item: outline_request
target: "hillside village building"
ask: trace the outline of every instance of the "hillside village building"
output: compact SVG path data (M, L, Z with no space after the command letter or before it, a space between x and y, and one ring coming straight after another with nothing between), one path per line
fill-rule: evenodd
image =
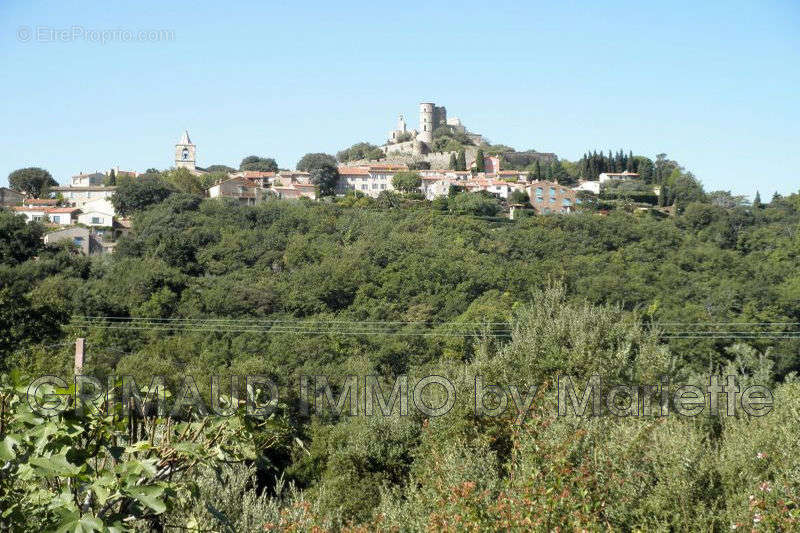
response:
M0 207L7 207L16 206L23 202L24 196L20 193L9 188L5 187L0 187Z
M58 231L51 232L46 234L43 239L45 244L53 244L65 241L68 241L79 249L83 255L100 255L113 252L113 244L103 240L101 235L98 234L92 229L79 226L75 226Z
M612 180L619 180L626 181L640 178L639 177L639 174L626 171L622 171L624 172L618 173L605 172L599 174L598 181L601 184L607 181Z
M99 171L94 173L80 174L71 177L69 186L60 186L51 188L50 191L61 195L66 203L73 207L81 208L88 202L98 199L110 199L117 187L104 185L107 176Z
M75 224L81 209L68 207L46 207L24 206L18 206L12 208L16 213L25 217L28 222L37 222L65 226Z
M555 182L541 180L530 183L527 188L531 204L537 214L564 213L569 213L573 211L578 201L576 191Z

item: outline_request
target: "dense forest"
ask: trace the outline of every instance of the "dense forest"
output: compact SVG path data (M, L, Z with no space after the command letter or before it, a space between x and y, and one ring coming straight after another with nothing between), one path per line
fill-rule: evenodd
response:
M537 216L511 220L424 202L366 202L352 196L323 202L268 201L253 207L172 191L145 209L134 209L132 233L118 243L114 256L85 258L66 246L43 247L42 227L0 210L0 525L15 530L293 530L353 528L411 530L581 529L664 530L796 529L800 515L800 386L795 378L800 365L800 234L800 195L776 197L764 205L717 201L701 192L684 197L676 216L624 212ZM189 408L169 416L148 412L126 419L117 411L40 415L27 404L28 383L40 375L55 375L72 382L74 339L86 338L85 375L133 377L142 389L160 374L175 398L190 375L208 404L209 376L265 375L279 387L280 399L268 419L252 418L240 407L232 417L204 417ZM708 384L709 374L735 375L741 384L766 384L774 393L774 410L767 416L556 417L554 383L558 375L574 375L582 388L591 374L608 383L655 383L665 375L675 384ZM445 376L454 384L458 401L446 415L362 416L304 409L298 399L300 376L326 376L337 393L348 376L375 376L388 394L399 375L413 382L428 375ZM526 411L482 418L471 407L477 377L506 388L540 386ZM644 170L632 155L588 155L577 164L588 172ZM659 159L648 171L647 183L666 183L677 170ZM450 198L453 205L478 197Z

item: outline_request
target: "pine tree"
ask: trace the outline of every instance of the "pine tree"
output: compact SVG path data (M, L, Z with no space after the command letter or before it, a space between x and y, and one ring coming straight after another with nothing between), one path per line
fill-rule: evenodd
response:
M757 191L753 202L753 208L759 209L763 207L759 191Z
M457 161L457 166L456 170L461 171L466 171L466 163L465 152L463 149L459 151Z
M457 170L457 166L458 164L456 156L456 154L451 152L449 164L449 169L452 170Z
M658 206L661 207L665 207L666 205L667 200L666 193L666 188L665 184L660 187L658 198Z
M482 149L478 149L477 151L476 158L476 168L477 172L485 172L485 168L484 153Z

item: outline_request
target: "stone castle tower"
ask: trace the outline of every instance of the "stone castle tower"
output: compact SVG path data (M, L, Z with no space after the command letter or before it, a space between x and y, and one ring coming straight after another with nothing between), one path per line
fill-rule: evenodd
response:
M437 106L433 103L428 102L420 103L419 133L418 140L430 145L433 140L433 131L440 126L447 124L446 109L444 106Z
M432 134L434 129L433 122L435 104L432 103L420 103L419 132L418 140L431 145L433 138Z
M175 145L175 168L186 168L193 172L195 171L196 153L196 146L191 141L189 137L188 131L185 131L178 144Z

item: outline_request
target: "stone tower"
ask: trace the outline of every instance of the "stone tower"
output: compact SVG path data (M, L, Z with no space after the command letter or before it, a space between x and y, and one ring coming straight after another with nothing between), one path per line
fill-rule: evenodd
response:
M189 137L188 131L185 131L178 144L175 145L175 168L186 168L191 171L195 171L195 162L196 146L191 141Z
M435 105L432 103L421 103L420 106L419 131L418 140L430 145L433 141L434 119L434 111Z

